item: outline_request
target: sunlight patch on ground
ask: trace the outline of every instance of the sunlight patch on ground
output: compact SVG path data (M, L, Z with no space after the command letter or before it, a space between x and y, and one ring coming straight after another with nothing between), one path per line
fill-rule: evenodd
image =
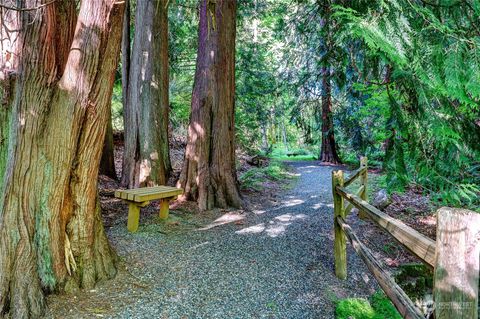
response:
M262 224L259 224L242 229L238 231L235 232L238 234L255 234L260 233L264 231L266 227L265 227L264 223L260 223Z
M288 200L281 203L285 206L283 207L290 207L302 204L306 201L298 199L290 199L292 200Z
M326 204L322 203L318 203L312 206L312 208L316 210L321 209L319 208L326 207L333 208L333 204Z
M434 226L436 225L436 217L434 216L424 216L426 217L421 217L419 220L419 222L425 225Z
M208 230L213 228L219 226L227 224L245 219L245 215L231 212L232 213L227 213L220 217L210 224L202 228L198 229L199 230Z
M303 214L299 214L291 216L293 215L290 214L283 214L285 215L281 215L274 218L282 222L287 222L292 221L298 219L303 219L307 218L307 215Z
M298 173L287 172L286 175L290 177L300 177L301 175L302 174Z
M237 234L259 234L265 232L268 236L273 238L277 237L285 232L288 226L292 224L293 221L298 220L302 220L308 218L308 216L304 214L290 215L292 214L283 214L272 219L267 226L265 223L261 223L236 231Z
M276 237L282 234L286 231L287 226L291 224L292 223L279 223L271 222L269 222L274 224L270 226L266 229L266 231L267 235L270 237Z

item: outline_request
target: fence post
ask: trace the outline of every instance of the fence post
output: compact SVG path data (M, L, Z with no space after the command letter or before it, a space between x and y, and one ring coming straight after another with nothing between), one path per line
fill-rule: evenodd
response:
M334 243L335 271L336 276L341 279L346 279L347 273L347 265L346 242L346 236L337 221L337 216L345 217L344 201L343 197L336 192L336 186L343 187L344 183L344 175L342 169L337 171L332 171L332 190L334 202L334 236L335 234Z
M362 187L363 185L363 190L361 194L360 193L360 198L368 202L367 188L368 182L368 158L366 157L361 157L360 160L360 168L366 168L365 172L361 174L360 180L361 184ZM360 210L358 214L359 218L362 219L367 219L367 216Z
M437 211L436 263L434 273L435 286L434 284L435 319L465 318L478 318L479 265L480 243L480 214L468 210L443 207Z

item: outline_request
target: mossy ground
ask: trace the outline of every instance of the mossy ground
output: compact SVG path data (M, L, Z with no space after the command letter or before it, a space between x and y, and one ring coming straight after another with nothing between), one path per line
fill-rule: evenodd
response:
M383 292L379 291L372 295L368 300L364 298L349 298L338 301L336 309L336 319L400 319L402 318L389 299L385 296Z
M417 299L422 299L426 293L431 293L433 286L433 275L432 271L422 264L412 263L400 265L398 273L395 276L395 280L402 288L406 292L408 296L414 300Z

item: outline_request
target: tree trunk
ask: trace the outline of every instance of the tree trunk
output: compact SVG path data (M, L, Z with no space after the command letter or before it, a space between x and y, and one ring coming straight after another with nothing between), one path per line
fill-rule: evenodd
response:
M122 101L124 108L127 103L128 99L128 82L130 71L131 47L130 35L131 31L130 22L131 24L130 7L130 0L125 0L124 21L122 32L122 46L121 51L122 75Z
M165 185L171 171L168 134L169 111L168 46L168 29L167 0L137 2L135 31L129 78L128 96L125 125L125 147L122 183L130 188L142 186Z
M334 134L333 118L332 109L332 102L331 98L332 90L331 81L330 68L324 66L322 69L322 77L323 75L322 84L323 91L322 96L322 139L320 159L323 162L331 163L336 164L341 163L336 148L336 144Z
M130 70L131 48L131 41L130 37L131 31L130 0L125 0L124 20L122 33L121 56L121 62L122 66L121 70L122 74L122 98L123 112L124 128L124 132L123 136L125 142L125 132L129 129L125 123L130 123L131 114L130 116L131 109L128 105L128 93ZM122 170L120 173L120 178L123 184L128 184L123 182L125 176L123 167L126 164L122 163ZM123 161L126 159L123 157Z
M268 138L267 133L267 125L264 120L263 122L262 120L261 124L262 142L262 149L265 153L266 152L269 150Z
M323 5L323 10L322 33L325 43L323 49L326 51L323 58L321 71L322 79L322 137L320 158L321 162L336 164L341 163L337 151L334 133L334 129L332 107L332 70L331 63L329 59L335 46L332 36L332 29L331 24L334 22L331 18L332 11L331 9L332 1L325 1Z
M288 152L288 147L287 136L285 123L282 121L281 125L282 135L282 139L285 149L286 152Z
M116 68L120 46L123 4L114 0L82 0L77 20L75 1L60 0L36 9L40 2L36 0L26 0L23 4L32 10L16 11L18 25L20 46L13 51L19 67L13 69L16 89L7 105L9 117L8 153L5 162L0 195L0 316L7 314L14 318L37 318L43 314L45 306L43 292L56 291L75 286L92 288L96 281L112 277L115 273L114 257L104 232L97 196L97 178ZM2 12L2 19L11 11L4 8ZM1 74L11 72L2 65ZM9 32L2 23L2 34ZM9 55L2 46L2 55ZM2 92L7 84L2 81Z
M240 207L242 203L237 181L235 163L235 134L234 129L235 57L236 15L236 0L202 0L200 8L199 39L197 62L192 99L192 105L187 145L184 164L178 185L185 189L185 199L196 200L201 210L206 210L216 207L225 207L229 206Z
M116 180L117 176L115 169L114 147L113 138L113 131L111 113L111 108L109 114L109 119L107 124L107 128L104 142L101 160L100 165L100 173L109 177Z

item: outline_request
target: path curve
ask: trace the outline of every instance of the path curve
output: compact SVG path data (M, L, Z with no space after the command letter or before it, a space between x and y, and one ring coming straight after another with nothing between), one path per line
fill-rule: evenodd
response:
M75 296L66 295L52 296L49 303L53 313L62 314L61 318L167 318L171 319L258 318L334 318L335 300L348 297L365 297L371 294L376 286L361 260L348 248L348 279L343 281L334 277L333 242L333 210L331 191L331 175L332 167L320 166L315 162L290 162L299 177L294 188L279 195L280 203L276 205L267 204L254 211L241 214L234 212L213 216L207 214L197 215L189 220L180 220L185 229L171 233L166 232L166 225L159 225L154 206L143 212L139 231L133 235L126 231L124 214L107 232L122 261L123 268L116 278L99 285L94 290L78 292Z
M338 280L333 274L333 236L331 182L331 172L333 168L312 162L291 162L300 177L295 187L284 195L280 205L272 207L267 207L248 213L243 220L187 233L165 241L152 238L145 248L145 238L133 236L116 247L119 253L137 251L136 259L151 258L153 250L158 260L146 260L144 269L132 269L139 278L154 284L147 300L143 298L121 310L115 317L128 318L334 318L334 303L337 298L370 295L374 284L364 265L353 253L349 252L349 278L345 281ZM224 215L224 220L238 218L235 214ZM150 251L148 256L142 256L142 250Z

